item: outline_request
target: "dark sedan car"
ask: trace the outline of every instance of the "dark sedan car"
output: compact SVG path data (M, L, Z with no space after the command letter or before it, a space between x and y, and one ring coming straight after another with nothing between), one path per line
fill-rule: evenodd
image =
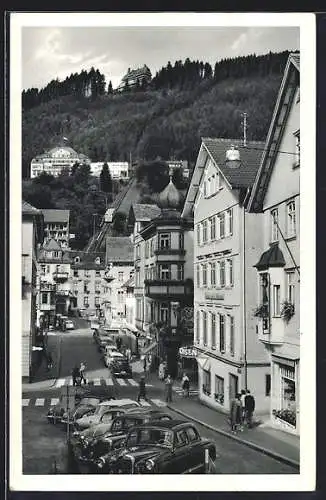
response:
M106 430L103 434L94 437L86 450L84 450L84 455L82 459L83 463L87 463L89 466L89 470L98 473L107 473L108 471L107 467L112 453L118 448L116 440L117 436L119 437L119 444L120 448L123 446L128 430L133 427L145 424L145 423L172 420L172 418L169 414L158 411L146 411L137 413L127 414L115 418L112 423L111 427Z
M115 376L120 376L130 378L132 378L132 369L127 358L123 358L119 359L114 359L109 365L110 372Z
M126 439L125 448L111 455L108 465L109 474L186 474L203 473L205 469L205 449L208 449L210 460L215 461L217 455L215 444L206 438L202 438L194 424L184 421L171 420L157 423L151 423L133 428L129 432Z

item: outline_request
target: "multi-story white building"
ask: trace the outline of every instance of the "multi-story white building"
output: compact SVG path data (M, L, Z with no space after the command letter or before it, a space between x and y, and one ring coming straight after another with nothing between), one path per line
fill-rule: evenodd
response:
M299 85L300 75L300 54L291 54L288 59L269 130L260 167L250 198L248 208L251 212L262 213L263 251L255 261L257 295L257 336L267 352L271 362L271 395L270 402L271 420L275 425L291 432L299 433L300 379L300 236L299 228L300 220L300 89Z
M262 221L259 215L246 213L245 208L259 165L263 143L251 141L243 149L239 140L203 138L186 199L182 216L194 214L194 256L195 276L194 309L195 321L194 344L198 353L199 396L202 401L219 410L229 411L231 399L243 389L250 389L256 399L256 412L268 412L270 397L270 374L269 359L257 337L255 319L253 312L256 305L256 274L253 266L256 261L257 252L262 248Z
M22 361L22 377L29 381L32 374L32 356L35 339L36 317L37 269L37 244L43 242L43 217L42 212L23 200L22 205Z
M71 258L71 276L70 281L72 300L72 305L87 316L95 313L99 318L106 305L106 301L109 296L110 289L105 277L106 266L105 261L105 253L93 252L72 251L70 254Z
M69 210L51 209L41 209L44 217L44 235L45 241L49 241L53 239L59 243L62 248L69 248L69 240L70 236L69 231L69 222L70 212Z
M108 167L112 179L129 179L130 175L129 168L129 163L127 162L92 162L90 165L91 170L91 174L96 177L99 177L102 171L104 163L107 163Z
M180 169L183 177L187 179L189 178L190 172L189 168L188 167L188 161L186 160L168 160L166 163L168 164L170 176L176 170Z
M72 166L77 163L90 165L90 159L86 155L78 153L70 147L66 146L57 146L42 154L36 156L31 162L31 178L38 177L42 172L55 177L59 176L64 169L71 170Z
M106 269L104 277L108 284L108 294L104 309L105 320L109 324L113 321L117 321L122 322L125 318L126 308L126 290L124 286L125 282L133 275L133 246L130 237L106 237Z
M40 248L38 258L38 310L37 319L40 326L54 325L56 314L67 316L71 305L71 285L70 281L71 269L71 258L68 250L62 248L58 242L51 238Z

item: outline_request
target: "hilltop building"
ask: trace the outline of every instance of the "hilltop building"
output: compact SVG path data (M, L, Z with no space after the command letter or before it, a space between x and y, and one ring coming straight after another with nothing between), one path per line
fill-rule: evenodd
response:
M41 209L44 219L44 237L45 243L53 239L58 242L61 247L66 249L69 248L69 240L70 236L69 231L69 222L70 212L69 210L51 209Z
M120 92L126 90L126 88L133 88L137 86L141 86L150 82L152 78L151 72L149 68L145 64L143 67L131 70L129 67L127 73L122 79L116 90Z
M55 177L59 176L64 169L70 170L75 163L91 165L90 159L86 155L77 153L75 150L68 146L57 146L42 154L36 156L31 162L31 178L38 177L42 172Z
M129 163L127 162L91 162L90 165L91 170L91 174L96 177L99 177L102 171L104 163L108 164L107 165L112 179L129 179L130 175Z
M36 312L37 268L37 245L43 241L43 217L42 212L23 200L22 205L22 300L22 357L21 362L23 379L29 381L33 373L33 347L36 347Z
M186 179L188 179L190 175L190 171L188 165L188 161L186 160L168 160L166 163L168 164L169 170L169 175L172 175L175 170L180 169L182 173L182 176Z

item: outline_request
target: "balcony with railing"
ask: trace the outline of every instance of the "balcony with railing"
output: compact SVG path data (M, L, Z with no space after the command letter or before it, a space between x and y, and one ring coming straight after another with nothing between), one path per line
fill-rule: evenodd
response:
M56 285L51 283L45 282L40 282L40 286L39 287L41 292L55 292L56 290Z
M53 279L57 282L63 282L67 281L69 277L69 273L65 271L62 271L58 270L53 273Z
M164 298L181 299L185 297L188 298L193 296L193 284L191 280L172 280L154 279L150 280L148 278L145 282L145 295L151 298Z

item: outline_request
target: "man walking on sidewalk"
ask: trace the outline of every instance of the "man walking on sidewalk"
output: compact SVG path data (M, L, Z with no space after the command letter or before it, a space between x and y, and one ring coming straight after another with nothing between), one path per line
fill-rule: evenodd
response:
M170 375L167 375L167 377L165 381L166 389L166 402L168 403L172 402L172 387L173 383L172 379Z
M245 407L246 419L248 427L248 428L252 428L252 422L253 414L255 407L255 401L254 397L250 394L250 390L248 390L246 391L245 402Z
M145 377L142 375L139 382L139 391L137 399L138 402L140 402L140 399L145 399L143 400L147 401L146 392L146 390Z

